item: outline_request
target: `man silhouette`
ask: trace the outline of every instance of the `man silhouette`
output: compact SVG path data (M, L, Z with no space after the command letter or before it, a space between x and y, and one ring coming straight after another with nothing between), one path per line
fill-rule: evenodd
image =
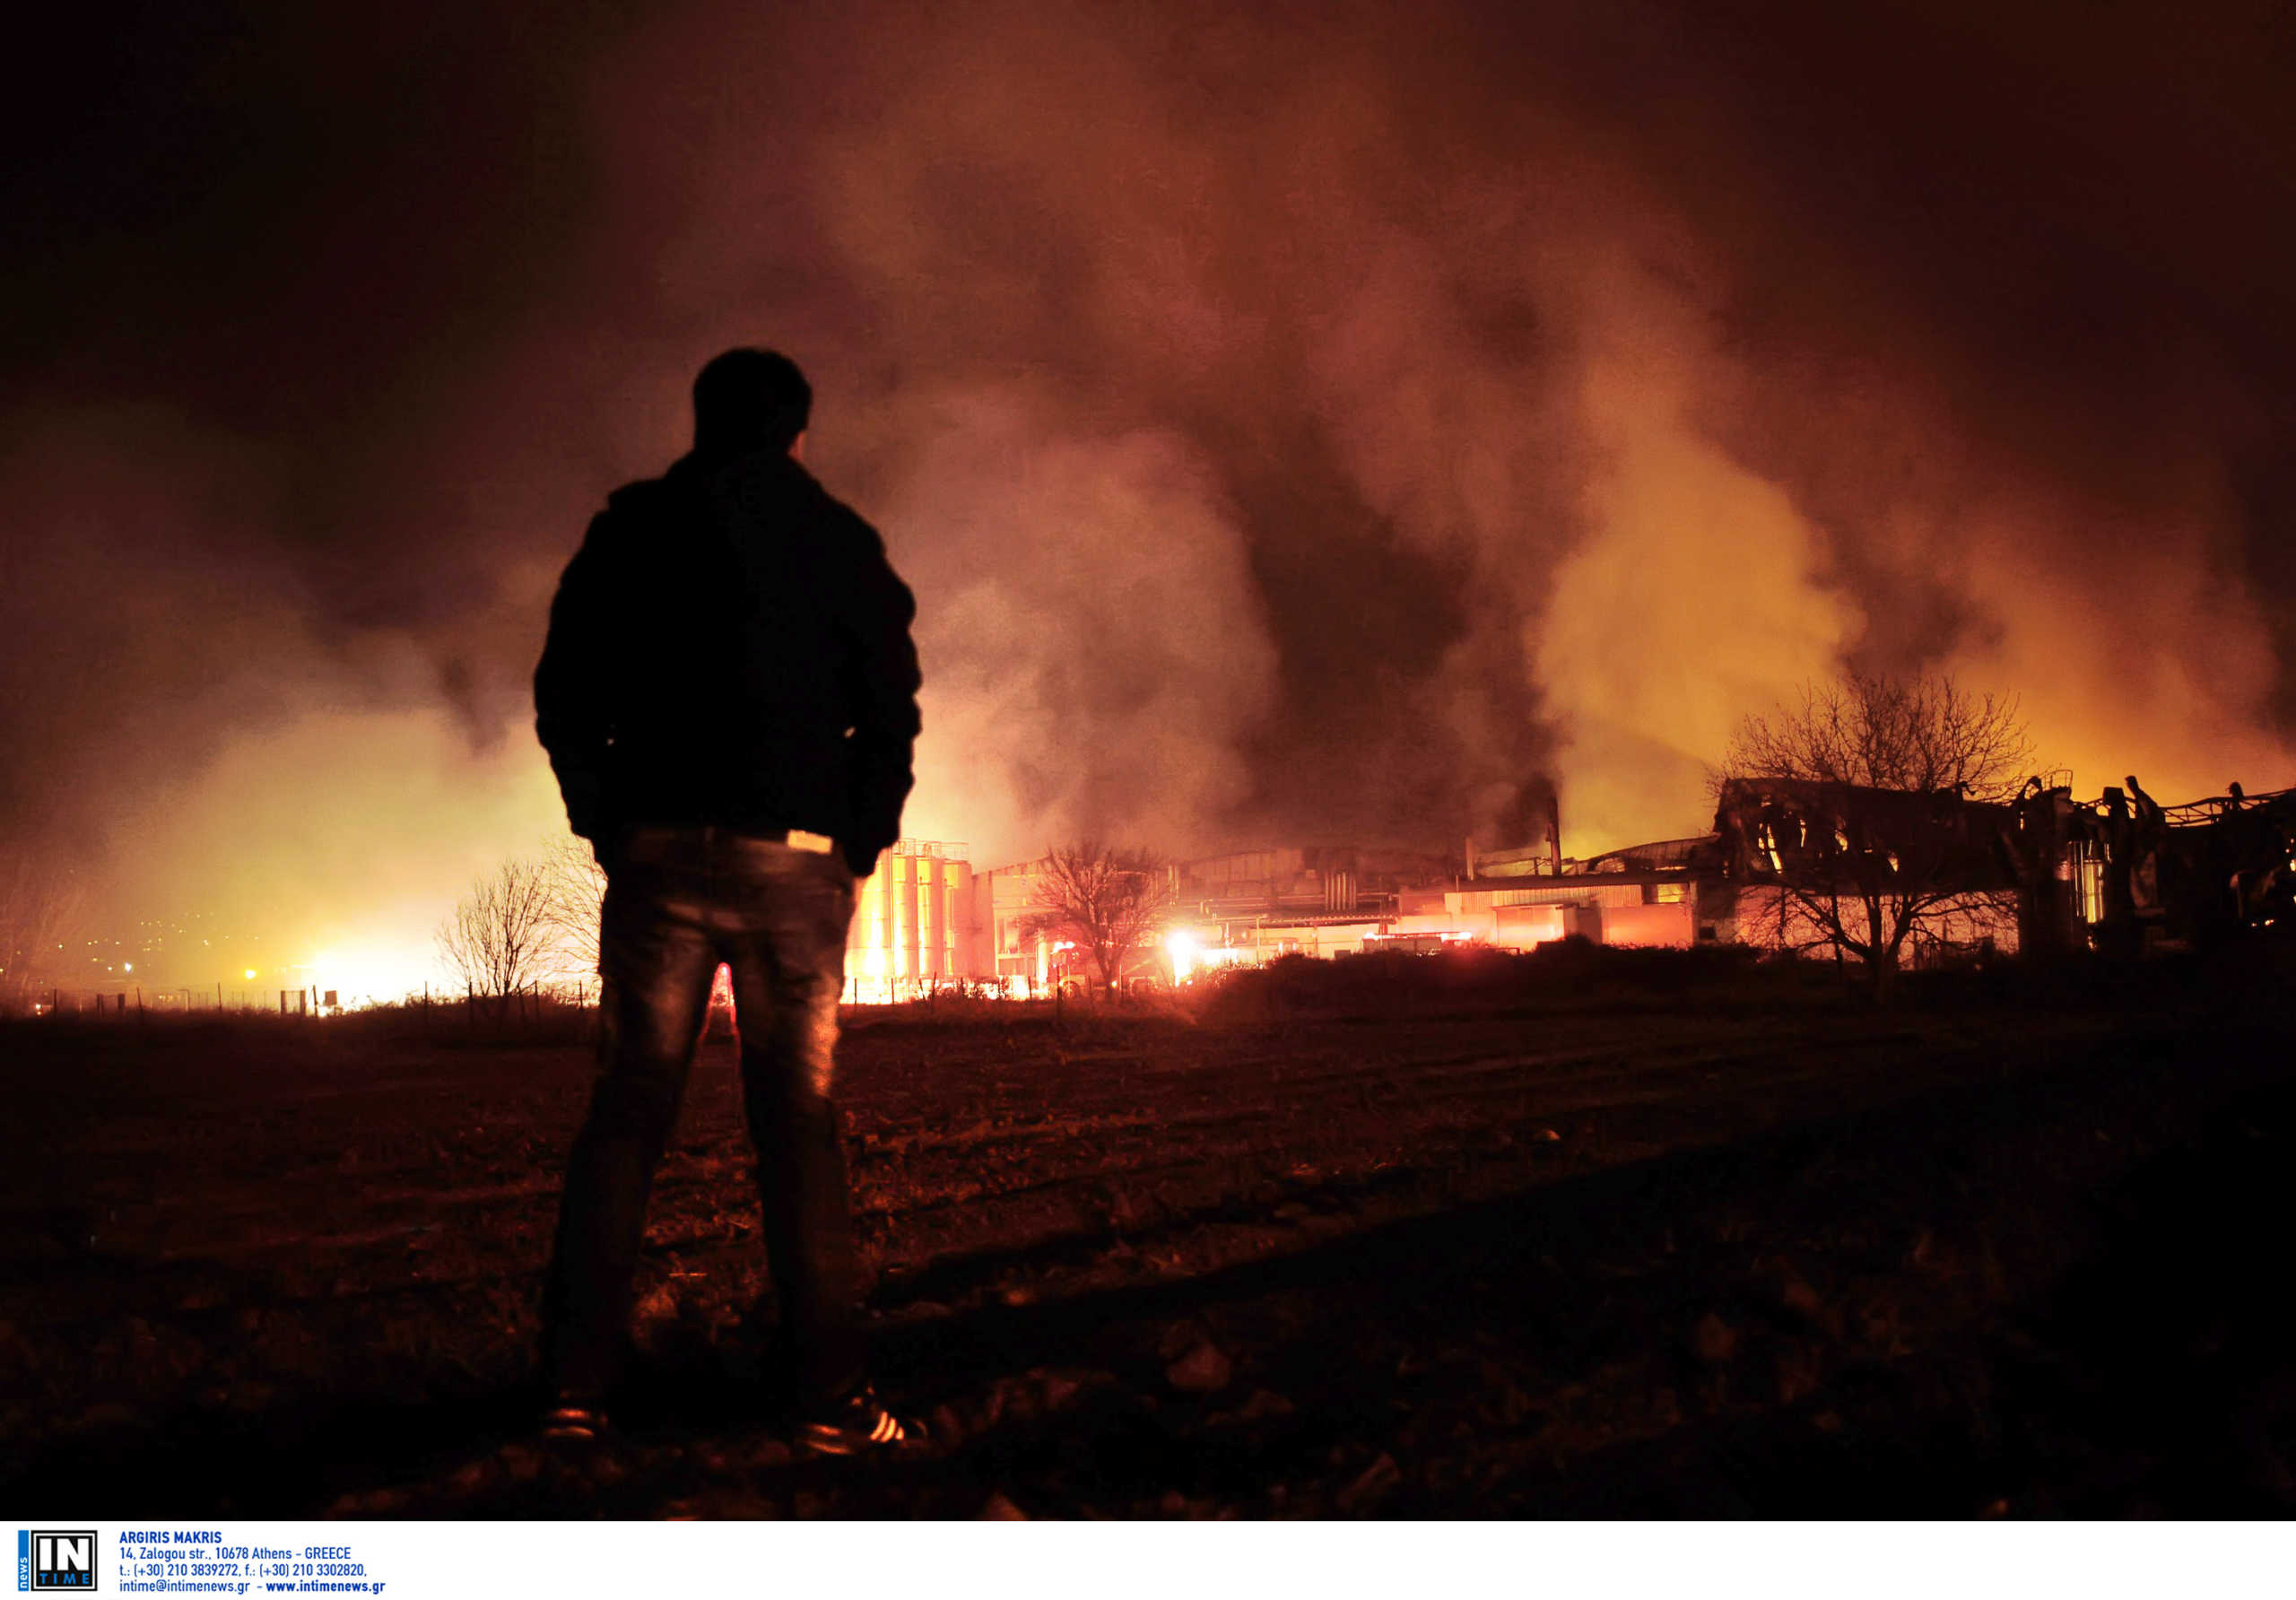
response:
M919 722L912 601L870 525L825 491L802 464L812 390L794 361L770 351L736 348L704 366L694 385L695 448L662 475L614 491L561 578L535 684L537 730L560 783L572 831L592 841L608 881L602 917L598 1077L570 1158L544 1300L544 1370L555 1393L546 1433L565 1439L595 1439L626 1352L631 1289L652 1177L671 1134L718 963L731 966L746 1113L778 1320L775 1351L804 1444L836 1454L918 1436L881 1407L867 1384L847 1174L832 1090L844 950L857 883L897 837Z

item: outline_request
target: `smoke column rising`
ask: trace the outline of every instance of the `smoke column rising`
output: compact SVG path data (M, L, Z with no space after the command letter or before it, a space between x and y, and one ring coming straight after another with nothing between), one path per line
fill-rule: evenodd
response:
M1842 664L1940 668L2022 695L2042 753L2090 790L2134 769L2167 798L2293 781L2287 541L2293 265L2267 61L2287 43L2268 18L2162 59L2144 16L1700 9L1337 6L842 8L831 16L713 4L528 33L488 9L359 51L261 21L284 65L317 63L348 125L334 170L275 172L221 135L168 170L102 147L77 158L142 205L239 171L236 252L208 212L154 216L143 248L186 276L136 300L117 271L22 283L78 315L34 333L4 391L12 639L9 740L43 756L8 782L8 817L113 863L116 905L222 897L306 944L432 922L476 868L558 825L524 697L551 584L604 491L682 448L691 371L728 343L775 343L805 363L820 393L810 463L878 525L918 594L928 700L911 829L1003 861L1086 830L1186 850L1292 839L1505 840L1552 782L1574 852L1702 828L1705 773L1737 718ZM277 122L284 68L209 117ZM59 212L48 256L86 264L97 231ZM411 115L375 87L396 73L424 90ZM170 107L191 91L171 80L132 89Z

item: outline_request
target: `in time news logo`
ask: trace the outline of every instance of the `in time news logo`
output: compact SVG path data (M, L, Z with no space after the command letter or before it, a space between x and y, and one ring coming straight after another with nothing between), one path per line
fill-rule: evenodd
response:
M93 1591L96 1587L96 1531L19 1530L19 1590L64 1590Z

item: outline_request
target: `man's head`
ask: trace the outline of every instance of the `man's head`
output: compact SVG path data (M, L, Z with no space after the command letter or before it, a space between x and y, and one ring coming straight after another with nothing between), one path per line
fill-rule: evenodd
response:
M812 396L811 387L795 362L778 352L737 347L713 359L700 371L693 387L696 450L709 455L761 449L789 450L808 426Z

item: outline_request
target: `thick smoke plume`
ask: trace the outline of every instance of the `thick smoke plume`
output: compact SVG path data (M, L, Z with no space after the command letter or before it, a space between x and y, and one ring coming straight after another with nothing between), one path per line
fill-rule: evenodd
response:
M1000 861L1087 831L1181 851L1295 839L1518 842L1554 787L1573 851L1701 829L1704 774L1738 717L1841 665L1943 669L2022 697L2039 746L2089 791L2133 770L2166 797L2294 781L2289 395L2296 390L2295 250L2271 19L2193 31L2172 59L2140 13L1624 7L850 5L828 13L705 3L648 18L529 29L508 8L359 39L265 13L86 91L119 102L22 199L8 298L26 355L5 375L5 822L93 863L117 916L219 905L300 945L413 943L472 872L559 825L524 694L552 580L604 491L678 452L691 370L728 343L773 343L804 362L821 392L809 463L878 524L920 597L927 726L911 826Z

